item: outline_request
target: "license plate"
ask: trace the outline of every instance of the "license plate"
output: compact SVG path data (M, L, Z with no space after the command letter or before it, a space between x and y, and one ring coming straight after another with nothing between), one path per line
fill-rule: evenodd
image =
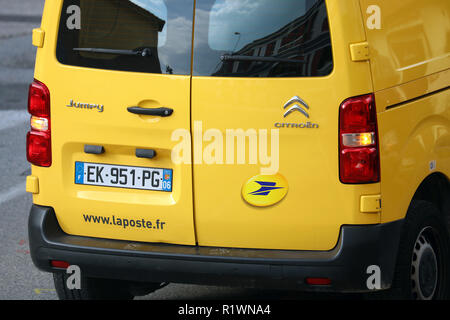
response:
M173 169L139 167L116 165L92 163L80 162L75 162L75 183L81 185L86 185L110 187L147 190L170 192L172 192L172 183Z

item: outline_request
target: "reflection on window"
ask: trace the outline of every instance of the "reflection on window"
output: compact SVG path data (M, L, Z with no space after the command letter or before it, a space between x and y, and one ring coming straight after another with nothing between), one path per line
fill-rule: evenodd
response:
M168 21L167 10L166 5L163 0L128 0L131 2L143 9L144 9L153 16L164 22L164 26L162 30L158 34L158 46L164 46L165 44L167 33L167 26L166 21Z
M58 60L62 63L94 68L154 73L183 74L190 74L191 39L192 31L186 28L179 27L180 24L192 26L192 20L193 0L65 0L62 9L57 51ZM67 28L66 20L70 18L71 7L78 7L81 17L80 28Z
M241 0L216 0L210 11L208 24L200 19L195 25L209 24L208 41L201 41L201 33L196 29L196 43L194 53L194 75L200 75L247 77L285 77L324 76L331 73L333 66L331 44L326 7L324 0L282 0L278 1L266 0L253 1Z
M157 51L159 40L159 35L162 31L165 25L165 20L161 19L143 7L132 3L135 1L107 0L81 0L80 6L82 26L79 32L78 48L100 48L124 50L135 50L141 48L151 48ZM84 52L80 52L80 55L85 58L100 59L117 59L118 55ZM159 61L154 61L157 65L159 68ZM156 52L152 52L155 57L157 57Z

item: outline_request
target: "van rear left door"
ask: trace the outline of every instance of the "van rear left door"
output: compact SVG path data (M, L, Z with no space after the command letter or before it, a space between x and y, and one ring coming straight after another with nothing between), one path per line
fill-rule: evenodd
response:
M33 167L33 175L40 178L40 193L34 196L34 203L53 207L61 227L66 233L83 236L149 242L157 242L194 245L195 241L192 196L192 171L189 163L174 165L171 160L171 150L176 144L171 138L172 132L178 128L190 133L190 83L193 0L52 0L46 2L42 27L46 32L45 45L38 52L35 77L49 88L51 100L51 112L52 164L50 168ZM157 111L171 110L168 114ZM59 31L55 23L60 20Z

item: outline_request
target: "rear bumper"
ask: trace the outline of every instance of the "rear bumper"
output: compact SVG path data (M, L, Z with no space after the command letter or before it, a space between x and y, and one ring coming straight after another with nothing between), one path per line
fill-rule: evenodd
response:
M134 281L188 283L195 284L258 287L333 292L362 292L369 291L366 284L368 279L367 268L372 265L379 265L381 273L381 289L388 289L392 282L401 228L404 220L383 224L359 226L342 226L337 246L332 251L295 251L219 248L143 243L82 237L65 234L61 229L52 208L33 205L29 218L29 233L30 251L33 262L39 269L49 272L63 271L51 267L50 260L61 260L80 267L82 275L90 277L120 279ZM331 278L331 285L321 286L308 285L304 280L309 277Z

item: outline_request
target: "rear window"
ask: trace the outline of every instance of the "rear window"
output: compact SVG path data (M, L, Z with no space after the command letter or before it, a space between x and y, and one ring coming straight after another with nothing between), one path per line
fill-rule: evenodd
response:
M57 59L64 64L94 68L127 71L167 74L189 75L202 76L237 77L306 77L325 76L331 73L333 66L332 52L327 12L324 0L196 0L194 41L192 41L192 30L194 11L194 0L65 0L61 16L57 52Z
M321 0L230 0L205 1L197 0L193 75L206 76L247 77L291 77L324 76L330 74L333 68L332 54L329 27L325 2Z
M64 64L86 67L125 71L187 75L191 72L193 0L64 0L61 15L57 48L57 59Z

